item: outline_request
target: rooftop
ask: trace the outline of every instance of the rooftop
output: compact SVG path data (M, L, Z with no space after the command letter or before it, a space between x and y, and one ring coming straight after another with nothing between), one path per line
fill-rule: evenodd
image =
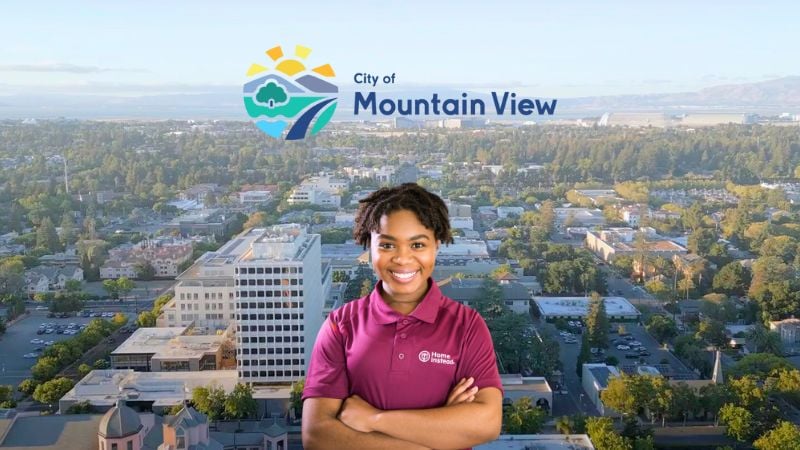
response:
M106 370L93 370L82 379L66 394L61 398L60 402L70 402L87 401L96 406L114 406L119 398L128 400L129 404L133 402L153 402L153 406L171 406L182 403L195 387L205 386L215 383L228 392L232 391L238 380L238 373L234 370L213 370L193 372L136 372L131 369L110 369Z
M135 354L153 354L153 359L198 359L209 353L216 353L227 338L227 333L215 334L191 334L197 329L190 329L186 327L175 327L165 328L139 328L116 349L112 351L112 355Z
M584 434L561 435L559 434L540 434L536 435L502 435L497 439L488 443L475 446L475 450L594 450L594 446L588 436Z
M588 314L590 298L584 297L534 297L534 300L543 316L562 316L567 317L584 316ZM609 316L634 316L638 317L640 313L632 304L622 297L603 297L606 311Z
M49 450L66 449L96 450L98 446L97 434L102 415L59 415L18 417L0 445L1 449Z
M608 385L608 380L613 376L617 376L620 374L612 372L611 367L604 364L589 364L589 371L597 382L601 389L605 389Z

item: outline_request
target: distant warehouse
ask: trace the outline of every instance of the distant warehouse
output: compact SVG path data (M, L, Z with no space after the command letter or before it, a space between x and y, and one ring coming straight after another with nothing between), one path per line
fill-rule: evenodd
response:
M588 314L590 299L585 297L534 297L535 304L539 311L542 318L546 320L552 320L560 318L569 319L585 319ZM612 320L627 320L634 321L639 319L640 313L632 304L622 297L603 297L607 316Z

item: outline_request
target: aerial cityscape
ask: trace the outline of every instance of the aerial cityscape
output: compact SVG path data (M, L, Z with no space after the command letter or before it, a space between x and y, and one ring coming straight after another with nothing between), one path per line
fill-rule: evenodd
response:
M488 327L503 393L500 434L471 447L479 450L745 450L800 450L800 65L795 57L797 5L779 2L766 6L734 1L729 8L679 1L673 4L504 2L498 5L413 1L393 9L347 1L341 7L311 1L303 17L290 5L240 4L235 8L200 1L193 12L175 3L139 8L120 2L74 8L48 1L45 15L34 5L14 4L1 19L0 71L0 449L133 450L300 450L306 441L303 393L313 390L312 354L333 318L386 281L357 235L359 203L380 189L413 182L444 200L453 242L439 244L431 274L437 293L475 311ZM458 366L462 356L434 350L400 360ZM413 441L407 448L441 448Z

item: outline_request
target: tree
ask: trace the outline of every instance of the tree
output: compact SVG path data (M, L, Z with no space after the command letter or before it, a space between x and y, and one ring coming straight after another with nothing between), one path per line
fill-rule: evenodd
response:
M587 432L592 442L597 450L633 450L631 443L627 440L615 432L611 419L607 417L589 417L586 422L586 426Z
M631 389L631 380L629 376L624 375L622 376L609 379L606 389L601 392L601 399L605 405L624 415L632 415L636 413L639 405Z
M115 313L111 320L112 326L113 324L115 328L118 328L123 326L128 323L128 319L126 315L118 312L119 313Z
M283 104L287 101L288 97L284 88L274 81L270 81L265 86L260 87L256 95L256 99L259 103L266 104L270 108Z
M142 311L138 316L136 322L139 327L155 327L156 325L157 316L151 311Z
M750 375L764 380L768 375L777 370L784 369L788 369L792 368L791 364L785 359L770 353L753 353L745 356L735 364L728 370L728 374L732 377L738 378Z
M753 438L754 420L752 413L745 408L728 403L724 405L720 410L720 421L727 426L726 434L742 442L747 442Z
M756 440L753 445L758 450L800 450L800 427L786 421L781 421L778 426L763 435Z
M293 414L295 418L302 418L303 405L302 396L304 388L305 382L305 378L302 378L292 384L290 395L290 405L293 410Z
M52 405L55 403L69 391L74 387L74 382L67 378L61 377L46 382L36 387L33 396L34 400L44 404Z
M116 280L117 288L119 294L122 298L135 288L135 283L126 277L121 277Z
M646 330L655 337L658 342L663 344L678 334L677 326L673 320L663 315L652 315L648 320L646 327Z
M92 367L87 364L83 363L79 365L78 370L79 373L81 377L85 377L88 373L92 371Z
M77 293L81 291L82 289L82 285L81 281L74 279L70 279L65 281L65 291L69 293Z
M44 356L37 361L31 369L31 373L34 379L40 382L43 382L52 379L58 372L60 368L58 364L58 360L54 357Z
M757 324L746 333L747 340L754 353L770 353L777 356L782 356L783 354L781 337L778 333L769 330L761 324Z
M94 409L92 405L89 400L86 400L75 403L69 407L65 413L68 414L90 414L94 412Z
M608 348L608 338L609 322L606 311L604 301L597 292L593 292L590 301L588 314L586 320L586 331L589 335L589 340L591 347L604 348Z
M716 234L713 230L705 228L697 228L688 236L687 243L687 249L693 253L702 256L706 256L709 252L711 247L717 240Z
M255 415L257 411L257 404L252 395L252 388L242 383L237 383L232 392L226 397L224 405L224 414L227 419L232 420L239 420L251 417Z
M153 280L156 274L156 271L152 264L148 261L145 261L134 264L134 270L138 279L146 281Z
M61 250L61 244L52 221L48 216L42 219L36 232L36 248L41 248L46 250L49 252L56 252Z
M226 396L224 390L218 385L212 384L207 387L197 387L192 390L192 402L197 410L207 415L209 420L213 422L222 419L225 415Z
M473 303L473 307L484 319L488 324L502 315L507 309L504 303L504 298L502 289L499 283L495 280L491 278L486 278L483 282L480 293Z
M33 379L25 379L18 385L17 390L22 393L29 396L33 394L36 388L39 384L39 382Z
M104 280L102 284L103 287L112 299L119 299L119 291L117 285L116 280Z
M503 421L504 434L535 434L539 432L547 417L547 413L532 404L530 397L521 397L504 410Z
M75 224L73 219L69 213L65 213L62 218L61 225L60 223L61 230L59 234L60 243L66 248L67 246L72 245L75 241L76 236L75 228Z
M672 391L672 403L670 406L669 414L673 417L683 419L685 424L690 414L696 413L699 408L699 400L694 390L688 386L685 382L680 382L671 387Z
M731 295L743 296L746 292L750 282L750 276L748 271L738 262L731 262L720 269L718 273L714 276L712 284L714 291L721 292Z
M726 384L710 384L700 388L699 393L699 405L702 409L704 418L710 413L712 414L716 423L720 409L723 405L732 401L733 396Z
M697 339L701 339L710 344L718 348L724 348L728 342L728 339L726 334L724 325L720 321L708 319L704 319L700 324L697 331L696 336Z

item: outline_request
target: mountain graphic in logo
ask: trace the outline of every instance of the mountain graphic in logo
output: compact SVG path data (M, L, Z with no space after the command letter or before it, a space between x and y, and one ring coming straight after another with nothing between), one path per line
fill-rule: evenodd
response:
M302 61L306 60L311 52L310 48L298 45L295 49L295 58L285 57L282 47L278 46L266 51L266 55L276 64L272 69L261 64L252 63L247 72L248 81L243 85L243 98L246 111L259 129L275 138L280 138L288 127L285 140L298 140L317 133L329 122L335 112L337 101L338 87L323 78L335 78L335 72L329 63L308 70Z

